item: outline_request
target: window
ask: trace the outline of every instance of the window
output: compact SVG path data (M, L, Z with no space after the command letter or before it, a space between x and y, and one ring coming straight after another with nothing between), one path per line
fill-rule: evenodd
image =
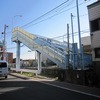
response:
M90 22L91 28L91 32L97 31L100 30L100 18L95 20L94 20Z
M100 58L100 48L95 48L95 58Z
M2 62L0 62L0 68L7 67L7 64Z

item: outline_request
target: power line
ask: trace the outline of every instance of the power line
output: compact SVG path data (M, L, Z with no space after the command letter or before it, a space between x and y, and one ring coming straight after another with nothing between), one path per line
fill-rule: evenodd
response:
M59 10L60 11L73 4L74 3L73 0L71 0L69 4Z
M41 16L35 19L32 21L20 27L25 27L25 26L28 26L26 28L30 27L50 19L60 14L63 13L69 10L74 9L76 6L71 7L68 9L63 11L65 11L57 12L57 13L45 19L44 19L43 20L39 21L31 25L29 25L30 24L42 18L43 17L49 14L50 13L54 10L55 10L61 6L67 3L70 0L68 0L64 2L63 3L53 9L44 14ZM70 5L73 0L67 5L67 6L63 7L61 10L69 6L68 5ZM88 14L80 15L80 17L86 16ZM85 2L80 3L79 6L84 4ZM8 33L12 33L12 31L7 32L7 35L8 35ZM88 2L91 1L91 0L86 1ZM29 26L28 25L29 25Z
M69 0L68 0L64 2L51 10L37 18L32 21L28 22L28 23L23 25L22 27L21 25L22 28L38 20L44 17L45 16L46 16L50 13L54 11L58 8L67 3ZM12 33L12 31L8 31L10 32L6 32L8 33Z
M58 12L56 11L56 14L53 15L47 18L43 19L43 20L38 21L39 19L42 19L43 17L52 12L52 11L55 10L55 8L59 8L60 6L60 5L56 7L55 7L54 9L51 10L49 12L45 13L45 14L22 26L21 26L23 28L23 27L26 27L27 28L31 27L30 27L50 19L62 13L67 12L68 10L70 10L76 7L76 6L74 6L67 9L67 10L63 10L63 11L61 11L61 10L69 6L70 5L72 4L72 1L74 1L72 0L69 4L61 9L60 11L62 12ZM61 6L70 0L65 1L64 3L61 4ZM83 5L85 2L80 3L79 6ZM82 15L80 17L86 16L85 14L84 15ZM88 1L88 2L91 1L91 0ZM38 22L36 22L37 20ZM34 24L32 24L33 22ZM29 24L31 24L30 26ZM34 23L35 22L35 23ZM29 25L29 26L28 26Z
M70 8L65 11L63 11L59 13L57 13L47 18L37 22L33 24L26 27L27 28L28 28L37 24L43 22L52 18L60 14L72 9L76 7L72 7ZM85 15L80 15L80 17L82 17L87 15L89 14L83 14Z
M66 12L66 11L70 10L76 7L76 6L71 7L69 9L59 12L56 11L57 13L47 18L37 22L36 21L44 17L44 16L46 16L55 10L68 2L69 0L66 1L59 5L53 9L42 15L41 16L33 20L33 21L31 21L29 23L25 24L25 25L21 26L22 28L25 27L27 28L36 25L36 24L40 23L50 19L62 13ZM69 6L68 5L70 5L73 0L67 5L67 6L63 7L61 10ZM80 3L79 6L84 4L85 2ZM12 33L12 31L10 31L6 33ZM30 25L29 24L34 23L34 24ZM87 2L88 2L92 0L89 0ZM34 23L35 21L36 23ZM82 15L85 16L85 15ZM79 16L82 17L82 16ZM29 26L28 25L29 25ZM27 26L27 27L26 27Z
M88 30L90 29L86 29L81 31L82 34L91 32ZM65 36L66 36L66 32L65 34L60 36L54 37L51 39L59 38ZM74 37L77 33L79 32L74 32ZM68 34L71 35L73 33Z
M51 39L55 39L55 40L59 38L64 38L62 37L66 38L68 36L65 34L60 36L59 36L51 38ZM86 30L83 30L82 29L81 34L89 33L90 32L89 29L84 29ZM6 49L16 49L16 46L13 47L9 48ZM78 35L78 32L74 32L74 36ZM22 47L26 45L23 44L23 45L19 47ZM71 33L70 32L69 37L71 37Z
M28 22L28 23L23 25L22 27L21 25L22 28L26 26L31 27L29 26L28 25L35 22L37 23L33 24L34 25L38 24L39 23L49 19L55 16L56 14L51 16L48 18L41 20L43 21L36 22L36 21L41 19L54 11L57 13L59 13L55 10L61 7L69 1L71 1L69 0L68 0L64 2L51 10L37 18L32 21ZM71 0L72 1L68 3L71 3L66 6L68 7L70 5L73 0ZM8 31L10 32L6 32L8 33L12 33L12 31ZM63 8L62 7L62 9L63 9ZM32 25L31 24L31 26L32 26Z
M51 10L37 18L30 22L20 27L24 27L36 21L37 20L41 19L42 18L50 13L60 7L64 4L68 2L70 0L68 0L64 2Z

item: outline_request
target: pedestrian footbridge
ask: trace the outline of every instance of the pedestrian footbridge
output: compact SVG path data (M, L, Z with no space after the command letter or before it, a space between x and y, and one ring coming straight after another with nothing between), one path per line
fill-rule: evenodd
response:
M68 66L68 58L67 47L67 43L60 42L56 40L45 37L40 36L35 34L30 33L22 29L22 28L17 27L13 29L12 40L12 41L17 43L17 52L16 56L17 54L16 59L16 68L20 68L20 43L22 43L28 47L28 48L32 50L36 50L38 54L38 69L40 69L41 65L41 54L45 55L48 58L52 61L57 64L58 68L66 69Z

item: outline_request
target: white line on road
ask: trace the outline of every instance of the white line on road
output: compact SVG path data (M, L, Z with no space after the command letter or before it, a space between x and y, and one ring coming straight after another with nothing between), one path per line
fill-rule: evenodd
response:
M77 90L72 89L60 86L52 84L39 81L38 82L48 85L59 88L71 91L83 94L95 97L100 98L100 96L98 95L93 94L84 92Z
M48 83L43 82L43 80L39 79L41 80L35 79L37 80L30 79L29 80L33 81L40 82L40 83L48 85L59 88L71 91L83 94L95 97L100 98L100 96L98 95L93 94L84 92L77 90L72 89L60 86ZM27 81L28 81L28 80L27 80Z
M6 88L0 88L0 94L1 94L11 91L19 90L25 88L23 87L10 87Z

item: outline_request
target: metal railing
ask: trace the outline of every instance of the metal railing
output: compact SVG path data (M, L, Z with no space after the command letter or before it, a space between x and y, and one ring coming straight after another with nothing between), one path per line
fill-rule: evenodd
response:
M14 29L13 32L12 41L14 41L18 40L24 44L28 47L33 50L33 49L38 50L40 51L38 52L43 52L44 53L50 57L54 59L50 59L52 60L56 63L57 63L58 66L64 68L66 68L66 64L67 64L66 60L66 56L67 52L66 53L61 50L53 45L51 44L53 43L54 44L55 41L53 40L51 40L52 42L48 42L48 39L44 37L44 38L34 34L32 34L18 27ZM61 42L57 42L56 40L56 43L60 43Z

